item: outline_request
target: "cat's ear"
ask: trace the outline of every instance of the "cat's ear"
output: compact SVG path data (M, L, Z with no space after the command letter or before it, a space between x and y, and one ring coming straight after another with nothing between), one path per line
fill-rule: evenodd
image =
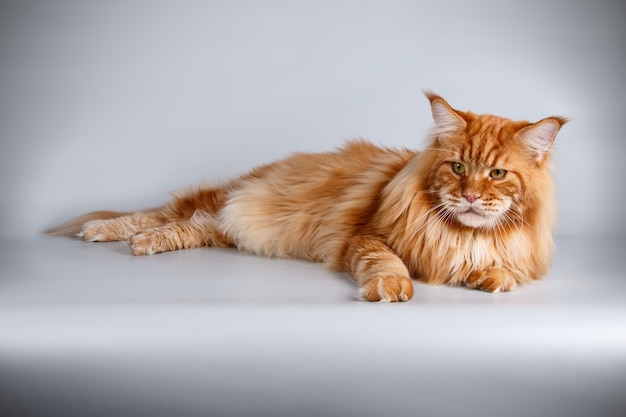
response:
M550 117L541 120L524 128L517 132L517 135L522 142L533 152L536 161L541 161L550 149L559 130L568 120L563 117Z
M432 113L435 126L435 133L439 136L445 136L454 132L465 129L466 125L466 122L461 115L448 104L442 97L430 92L425 92L426 97L430 100Z

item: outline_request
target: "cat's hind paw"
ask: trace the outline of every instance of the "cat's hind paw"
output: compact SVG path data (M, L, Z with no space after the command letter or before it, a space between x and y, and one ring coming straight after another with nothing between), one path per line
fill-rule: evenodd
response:
M87 241L94 242L121 241L128 239L127 234L124 229L117 224L114 219L110 219L106 220L92 220L87 222L82 226L81 231L76 235Z
M407 277L387 276L378 276L380 277L375 277L363 284L359 292L360 298L367 301L392 302L396 302L407 301L411 299L413 295L413 285L411 279Z

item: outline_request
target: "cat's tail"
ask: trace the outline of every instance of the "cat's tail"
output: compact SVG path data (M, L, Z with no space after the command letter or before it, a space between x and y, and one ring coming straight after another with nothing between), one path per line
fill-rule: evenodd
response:
M92 220L104 220L132 214L132 212L102 211L95 211L80 216L64 223L46 230L43 233L55 236L66 237L80 237L80 234L83 224Z

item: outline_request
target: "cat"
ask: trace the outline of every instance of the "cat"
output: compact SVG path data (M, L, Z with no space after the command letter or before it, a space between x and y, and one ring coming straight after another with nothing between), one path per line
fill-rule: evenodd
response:
M264 256L300 258L323 263L334 270L347 272L358 284L361 299L385 302L407 301L413 297L413 278L427 283L469 287L489 292L507 291L542 277L548 270L551 260L555 206L551 173L551 150L555 137L567 119L560 116L549 117L534 123L455 110L440 96L427 91L434 123L429 146L422 151L381 147L361 139L348 141L342 148L326 153L296 153L282 160L258 167L235 179L216 185L173 194L173 200L163 207L127 213L106 211L91 212L46 232L54 235L79 236L88 241L128 241L135 255L148 255L180 249L202 247L232 247Z

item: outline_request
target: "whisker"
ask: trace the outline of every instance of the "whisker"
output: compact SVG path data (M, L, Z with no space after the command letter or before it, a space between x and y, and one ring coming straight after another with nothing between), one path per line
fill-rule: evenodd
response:
M510 212L505 212L504 214L503 212L503 217L507 224L511 226L511 227L515 227L518 231L521 231L521 229L525 221L521 217L519 220L521 221L518 221L512 217L509 213Z
M516 209L513 213L521 223L523 225L524 225L528 227L533 227L526 220L523 215L522 212L521 208L519 206L516 202L512 202L512 206Z
M428 229L430 225L435 224L442 223L449 220L453 217L454 213L450 208L450 203L446 202L443 202L434 208L437 209L443 207L443 210L440 216L437 213L426 222L422 225L414 232L413 236L416 236L419 232L425 228ZM429 210L428 214L432 213L434 210Z
M410 228L414 226L418 223L425 217L426 217L430 214L436 210L437 210L445 205L445 203L441 203L437 205L428 210L428 211L413 221L408 225L407 224L407 228Z
M413 232L413 236L417 236L419 232L430 224L440 216L435 215L426 221L419 227ZM429 215L439 208L440 208L445 204L443 203L442 203L437 206L434 207L418 219L417 220L419 221L425 217L425 216ZM416 222L412 222L411 226L413 226L417 221Z

